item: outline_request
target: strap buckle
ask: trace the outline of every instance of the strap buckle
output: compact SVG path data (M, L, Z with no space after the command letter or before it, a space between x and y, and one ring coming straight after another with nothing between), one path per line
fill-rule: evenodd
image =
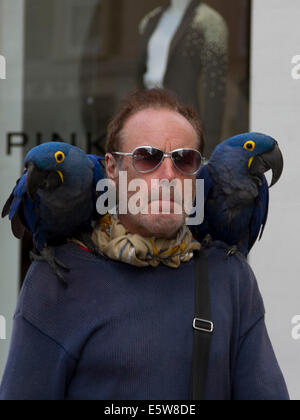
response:
M194 318L193 323L193 327L195 330L211 333L214 331L214 326L213 322L206 320L198 318Z

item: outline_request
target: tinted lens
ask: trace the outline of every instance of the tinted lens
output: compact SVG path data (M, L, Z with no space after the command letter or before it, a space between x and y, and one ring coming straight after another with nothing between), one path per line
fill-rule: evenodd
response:
M199 170L201 166L202 160L201 154L197 150L183 149L173 152L172 157L174 164L182 173L190 175L194 174Z
M155 169L161 162L163 158L163 152L158 149L157 149L150 147L143 147L136 149L133 154L133 164L136 170L142 172L149 172Z

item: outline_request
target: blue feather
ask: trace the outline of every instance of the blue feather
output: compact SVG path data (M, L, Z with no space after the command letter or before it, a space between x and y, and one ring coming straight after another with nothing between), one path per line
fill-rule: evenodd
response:
M266 177L264 175L262 178L262 184L259 190L259 194L255 204L253 213L252 218L250 224L250 242L249 244L250 250L259 236L260 240L264 231L267 220L269 207L269 188Z
M92 220L97 217L96 208L96 186L99 180L105 176L105 170L99 162L102 158L92 155L87 155L80 149L66 143L53 142L43 144L31 150L25 158L25 165L28 169L18 182L6 204L3 211L3 217L9 213L13 232L18 238L22 237L25 228L32 233L35 246L39 251L51 243L71 237L82 231L92 230ZM42 185L38 188L34 201L30 198L28 190L29 165L34 165L41 174L45 174L46 181L50 183L49 179L62 180L56 187ZM59 152L58 160L56 157Z
M99 180L103 179L104 177L105 170L104 169L100 162L100 161L105 162L105 158L94 155L89 154L88 157L93 163L94 165L93 174L94 172L94 186L96 187Z
M201 242L209 234L213 240L220 240L231 246L237 246L239 251L246 255L248 254L258 238L262 236L267 221L269 206L269 186L263 173L252 173L250 169L254 159L271 153L277 145L276 141L270 137L259 133L246 133L229 139L218 145L207 164L197 174L197 179L204 179L205 185L204 221L201 225L192 228L194 236ZM281 174L283 161L279 160L279 173ZM268 167L263 165L260 170L264 172Z

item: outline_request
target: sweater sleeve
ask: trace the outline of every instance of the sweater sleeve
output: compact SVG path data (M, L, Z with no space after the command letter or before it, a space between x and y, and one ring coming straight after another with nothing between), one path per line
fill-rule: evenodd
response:
M279 366L266 328L263 302L255 276L249 265L244 262L244 276L248 277L247 283L250 287L243 288L240 292L240 334L233 376L233 382L232 397L236 400L288 400L289 396L283 375Z
M261 318L247 333L241 340L235 373L233 395L233 399L238 400L288 400L289 396L283 376L277 361L265 325L264 318Z
M30 323L22 315L16 314L14 321L13 332L8 359L0 388L0 400L64 400L67 386L75 366L76 362L61 346Z

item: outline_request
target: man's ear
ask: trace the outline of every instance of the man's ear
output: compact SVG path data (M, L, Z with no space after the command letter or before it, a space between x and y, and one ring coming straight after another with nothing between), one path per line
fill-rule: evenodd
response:
M113 180L116 180L118 177L118 173L119 171L117 162L113 155L109 153L108 152L105 156L106 168L106 173L109 178Z

